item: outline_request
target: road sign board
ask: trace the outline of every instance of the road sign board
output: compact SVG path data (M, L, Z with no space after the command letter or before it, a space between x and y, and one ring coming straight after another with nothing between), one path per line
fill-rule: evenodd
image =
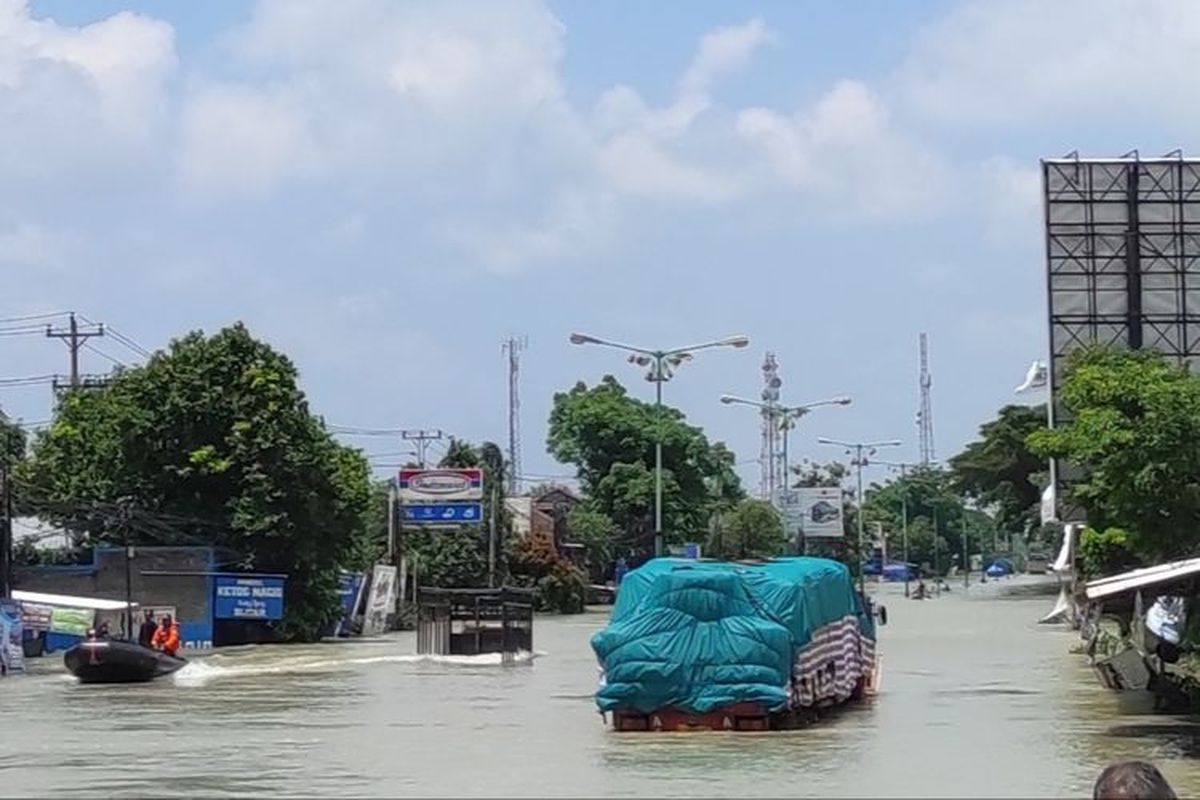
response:
M433 504L455 501L481 500L482 496L482 470L477 468L465 469L404 469L399 472L399 496L402 503Z
M806 538L844 538L842 509L842 491L840 487L812 487L799 490L800 524Z
M477 523L482 521L482 503L417 503L403 505L404 518L406 522L421 524L438 524Z

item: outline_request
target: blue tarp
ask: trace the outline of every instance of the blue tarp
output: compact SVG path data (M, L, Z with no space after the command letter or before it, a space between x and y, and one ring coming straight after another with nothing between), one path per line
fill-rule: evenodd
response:
M609 625L593 637L592 645L605 672L605 682L596 695L600 709L631 708L645 713L670 706L696 714L741 702L758 702L775 711L785 706L796 650L810 641L813 631L851 615L857 615L861 631L874 637L873 621L863 612L848 569L839 562L826 559L801 557L777 559L754 565L670 558L656 559L629 573L622 583Z

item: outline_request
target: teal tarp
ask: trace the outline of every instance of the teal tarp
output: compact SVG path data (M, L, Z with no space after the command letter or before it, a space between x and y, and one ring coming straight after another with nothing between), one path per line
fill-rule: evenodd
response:
M605 672L605 682L596 695L600 709L631 708L645 713L670 706L701 714L740 702L757 702L777 711L788 704L788 687L796 650L808 643L815 629L855 614L864 633L874 637L873 622L864 615L848 569L842 563L826 559L800 557L778 559L754 565L672 558L655 559L624 576L609 625L593 637L592 646Z

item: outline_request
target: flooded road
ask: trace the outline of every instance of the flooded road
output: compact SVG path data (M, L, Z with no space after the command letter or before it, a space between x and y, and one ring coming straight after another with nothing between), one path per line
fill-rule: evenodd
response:
M891 619L881 632L884 677L881 695L871 707L846 712L807 731L777 734L615 735L605 729L590 697L598 677L587 639L606 619L605 613L537 620L533 663L507 667L468 660L447 664L417 659L411 634L373 642L248 649L208 656L161 683L125 687L81 686L58 670L0 681L0 796L167 795L590 796L1037 797L1088 796L1098 771L1113 759L1135 757L1156 761L1182 797L1200 795L1200 762L1193 761L1200 738L1189 722L1172 718L1120 716L1115 697L1101 689L1080 658L1066 652L1078 640L1061 628L1034 624L1052 606L1053 596L1019 591L1011 584L979 586L926 602L905 600L892 585L882 591Z

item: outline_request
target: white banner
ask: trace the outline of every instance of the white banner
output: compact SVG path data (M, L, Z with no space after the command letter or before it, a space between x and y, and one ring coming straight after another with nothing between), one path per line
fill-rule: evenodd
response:
M798 489L795 493L798 497L800 526L806 538L844 538L842 491L841 487L812 487Z
M1056 493L1054 484L1052 483L1047 486L1042 495L1040 506L1040 512L1041 522L1043 525L1053 521L1057 518L1056 505Z
M380 635L386 631L388 616L393 612L396 603L397 571L395 566L376 564L373 569L370 589L363 627L362 636Z

